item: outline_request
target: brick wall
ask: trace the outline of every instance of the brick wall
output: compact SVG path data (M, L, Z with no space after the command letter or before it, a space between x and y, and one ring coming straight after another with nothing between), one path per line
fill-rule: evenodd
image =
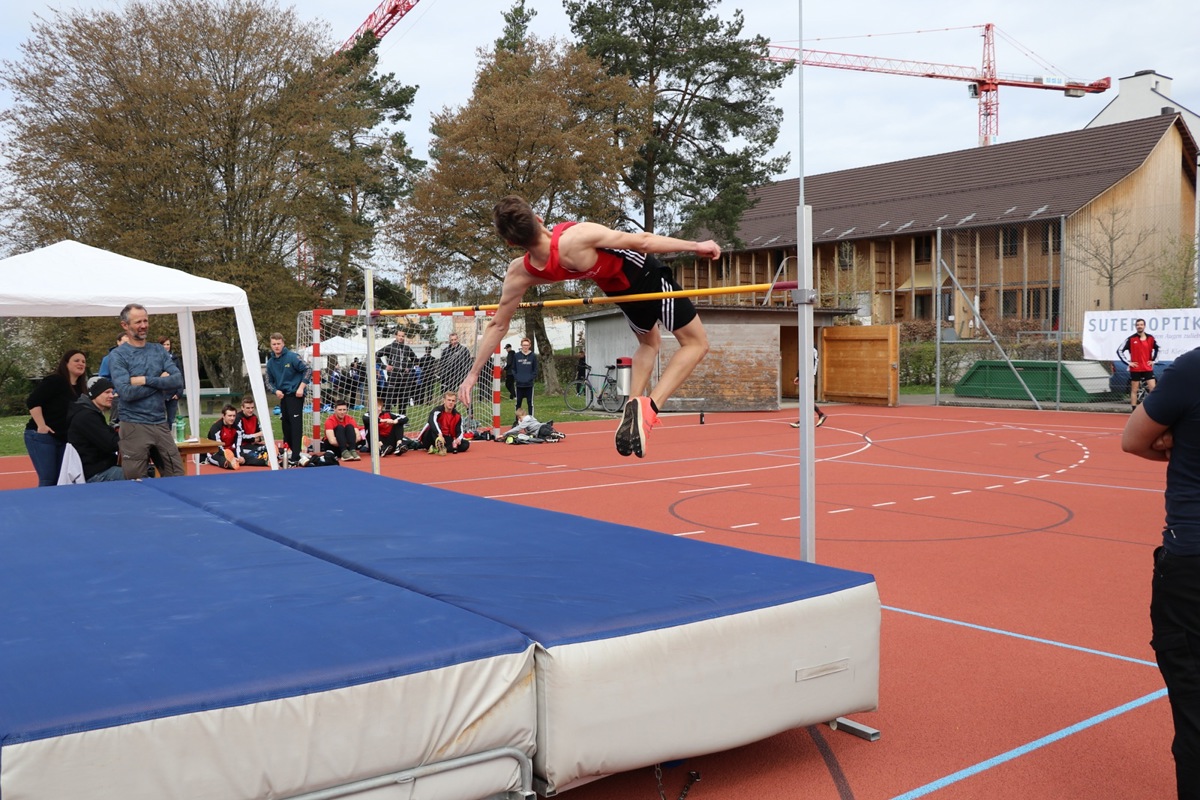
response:
M666 410L676 411L744 411L775 410L779 409L779 388L780 350L779 329L777 325L730 324L711 323L705 320L710 347L710 352L675 394ZM669 335L664 335L660 358L662 366L678 350L677 342Z

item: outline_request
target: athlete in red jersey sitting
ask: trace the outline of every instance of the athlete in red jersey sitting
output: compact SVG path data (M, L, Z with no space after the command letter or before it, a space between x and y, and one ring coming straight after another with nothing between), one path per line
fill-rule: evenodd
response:
M525 250L525 255L512 260L506 272L498 308L483 335L476 360L459 389L459 396L469 397L481 369L504 336L526 290L532 286L574 279L592 279L607 296L615 296L679 290L670 271L652 253L693 252L706 259L719 259L722 249L713 241L695 242L648 233L626 233L594 223L560 223L551 232L523 198L510 194L494 207L494 222L498 233L507 243ZM647 432L658 422L657 411L690 374L708 351L707 335L692 303L685 298L633 302L619 305L640 344L633 356L631 394L615 437L619 454L645 456ZM659 322L676 336L679 346L651 391L646 392L661 340L657 326Z

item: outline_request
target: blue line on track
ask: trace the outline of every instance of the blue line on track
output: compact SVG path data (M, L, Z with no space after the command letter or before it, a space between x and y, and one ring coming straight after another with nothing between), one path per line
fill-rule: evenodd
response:
M1168 690L1162 689L1105 712L1019 747L892 798L892 800L914 800L932 793L960 781L1043 747L1127 712L1166 696Z
M1049 645L1114 659L1145 666L1158 667L1155 662L1121 655L1018 633L918 612L892 607L884 605L882 609L921 618L965 627L977 630Z

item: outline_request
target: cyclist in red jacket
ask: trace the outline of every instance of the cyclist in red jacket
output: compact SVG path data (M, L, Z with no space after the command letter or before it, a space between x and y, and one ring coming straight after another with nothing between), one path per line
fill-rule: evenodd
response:
M1145 320L1140 318L1135 321L1136 333L1126 339L1117 352L1118 358L1129 366L1131 410L1138 405L1138 388L1141 381L1145 379L1147 391L1153 391L1156 384L1154 373L1154 362L1157 358L1159 350L1156 340L1152 335L1145 333ZM1125 356L1125 352L1129 354L1128 361Z

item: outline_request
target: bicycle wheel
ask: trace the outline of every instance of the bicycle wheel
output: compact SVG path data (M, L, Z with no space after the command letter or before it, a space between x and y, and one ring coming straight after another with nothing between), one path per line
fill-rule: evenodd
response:
M573 411L582 411L591 405L594 399L594 392L590 384L583 380L576 380L566 387L563 394L566 407Z
M613 413L621 409L623 405L624 398L618 393L615 382L610 381L605 383L600 393L599 400L600 405L606 412Z

